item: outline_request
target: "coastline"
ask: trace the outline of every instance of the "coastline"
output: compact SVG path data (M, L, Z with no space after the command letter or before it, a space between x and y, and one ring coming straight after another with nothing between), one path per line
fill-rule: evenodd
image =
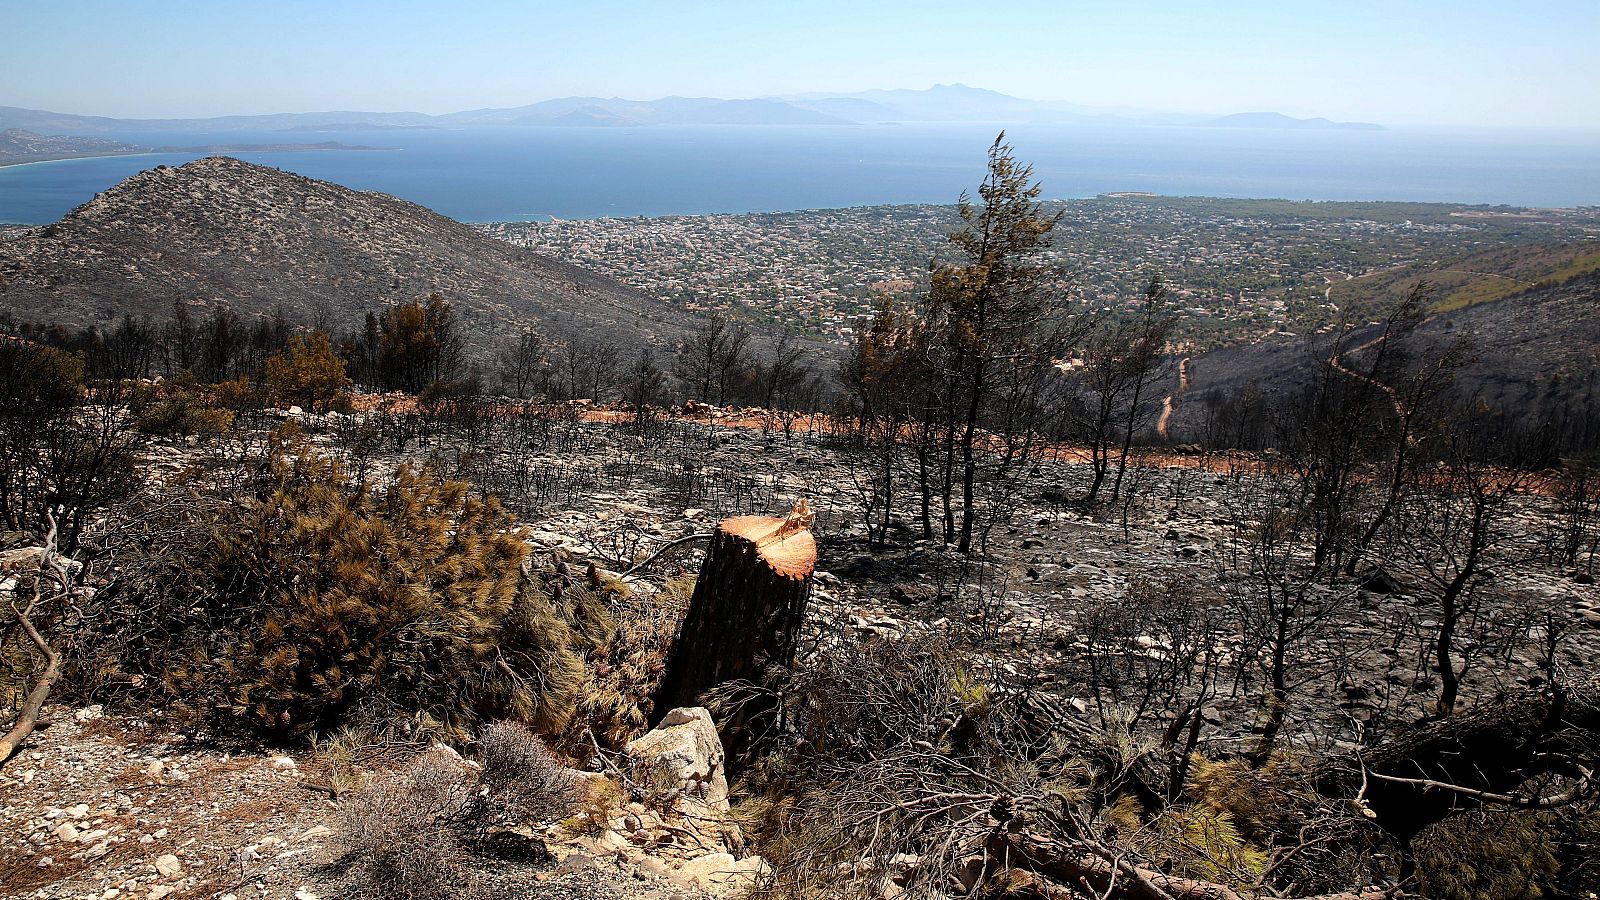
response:
M0 162L0 169L11 168L57 162L65 162L84 159L95 159L117 157L130 157L156 155L154 150L142 150L140 151L112 152L103 153L66 155L12 162Z
M207 155L217 155L233 153L332 152L396 152L404 148L369 147L357 146L333 147L278 145L267 145L253 146L242 145L234 147L171 147L153 148L135 151L111 152L67 155L11 162L0 162L0 169L79 160L166 155L202 154Z

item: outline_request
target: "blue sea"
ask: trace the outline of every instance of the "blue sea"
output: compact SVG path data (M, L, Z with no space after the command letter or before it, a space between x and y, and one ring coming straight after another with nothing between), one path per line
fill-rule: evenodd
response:
M324 132L105 134L145 146L308 143L330 140L391 149L387 151L235 152L241 158L360 189L386 192L469 222L792 210L900 203L947 203L978 184L995 125L877 125L873 126L664 126L617 128L545 127ZM1008 134L1020 158L1033 164L1047 198L1074 198L1114 191L1257 198L1428 201L1556 207L1600 204L1600 131L1521 132L1472 130L1304 131L1120 125L1015 127ZM140 169L186 162L201 154L186 153L58 161L0 169L0 222L46 224Z

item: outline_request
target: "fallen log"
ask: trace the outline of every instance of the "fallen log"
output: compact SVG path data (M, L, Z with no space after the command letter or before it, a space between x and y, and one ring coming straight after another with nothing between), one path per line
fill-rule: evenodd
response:
M31 616L44 600L44 587L48 577L56 580L66 590L66 572L56 558L56 526L53 517L46 517L49 524L44 546L40 551L36 570L33 574L31 601L20 609L13 601L10 606L22 631L45 661L45 667L23 700L12 724L0 739L0 765L9 760L35 730L42 707L61 674L61 655L38 631Z
M654 708L661 715L674 708L696 705L698 697L712 687L735 680L758 681L767 667L792 665L798 632L808 602L817 553L815 540L810 530L815 518L803 500L785 517L743 516L724 519L711 537L686 615L670 655Z
M1086 841L1064 841L1023 831L999 833L989 846L990 855L1005 868L999 875L1004 897L1028 900L1081 900L1088 892L1105 900L1249 900L1253 896L1222 884L1169 875L1131 863L1105 847ZM1321 895L1306 900L1383 900L1389 892L1375 889Z
M1527 780L1553 774L1586 781L1600 734L1600 675L1591 673L1555 688L1517 693L1468 712L1433 720L1385 741L1321 766L1313 780L1323 796L1361 801L1379 826L1407 843L1423 829L1464 808L1488 805L1535 808L1548 807L1582 795L1582 791L1564 790L1551 797L1527 796L1521 790Z

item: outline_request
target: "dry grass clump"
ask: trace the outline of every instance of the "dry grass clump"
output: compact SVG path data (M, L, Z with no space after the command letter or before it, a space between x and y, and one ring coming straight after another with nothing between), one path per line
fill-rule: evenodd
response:
M658 592L635 592L615 581L603 579L599 588L576 587L573 608L588 617L582 632L591 640L587 680L578 695L572 728L567 729L566 744L576 749L592 742L614 749L645 732L654 709L653 698L664 673L667 656L693 590L693 575L667 581ZM584 601L598 592L605 597L604 605Z
M438 747L424 752L401 770L374 777L350 793L340 803L336 838L339 855L330 868L344 896L357 900L453 900L491 894L482 876L486 859L515 864L539 863L549 858L541 843L512 829L543 824L566 817L580 800L576 778L534 735L521 725L502 723L487 727L478 739L481 767L475 773L453 753Z

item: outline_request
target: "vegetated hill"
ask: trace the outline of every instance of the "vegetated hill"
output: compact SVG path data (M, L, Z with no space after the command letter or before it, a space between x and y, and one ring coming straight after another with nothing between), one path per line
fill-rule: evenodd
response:
M1408 340L1413 355L1457 347L1462 350L1455 376L1456 392L1462 400L1525 433L1547 428L1567 450L1595 445L1600 435L1575 433L1586 411L1591 419L1600 404L1600 271L1590 271L1559 281L1548 280L1510 296L1432 314L1422 322ZM1310 382L1333 349L1335 335L1326 333L1309 336L1278 336L1253 344L1229 347L1195 357L1188 364L1189 386L1177 399L1170 432L1175 441L1199 440L1204 433L1208 407L1248 390L1258 391L1268 404L1287 401ZM1367 326L1344 339L1345 348L1358 348L1381 333L1377 326Z
M481 357L527 325L554 339L589 337L628 347L669 342L696 321L692 315L648 298L612 280L499 241L420 206L382 194L366 193L226 157L209 157L178 167L159 167L136 174L51 225L0 243L0 311L25 322L88 325L110 322L127 313L166 318L177 301L201 308L224 305L247 317L281 310L302 321L329 319L338 329L357 328L369 311L439 293L456 305L472 349Z
M147 148L112 140L60 135L45 135L15 128L0 130L0 165L55 159L145 152Z
M1440 262L1424 262L1376 273L1333 284L1329 300L1365 315L1375 315L1397 302L1419 283L1426 282L1435 288L1434 311L1446 312L1508 297L1542 284L1559 282L1600 270L1600 240L1565 243L1522 243L1492 248Z

